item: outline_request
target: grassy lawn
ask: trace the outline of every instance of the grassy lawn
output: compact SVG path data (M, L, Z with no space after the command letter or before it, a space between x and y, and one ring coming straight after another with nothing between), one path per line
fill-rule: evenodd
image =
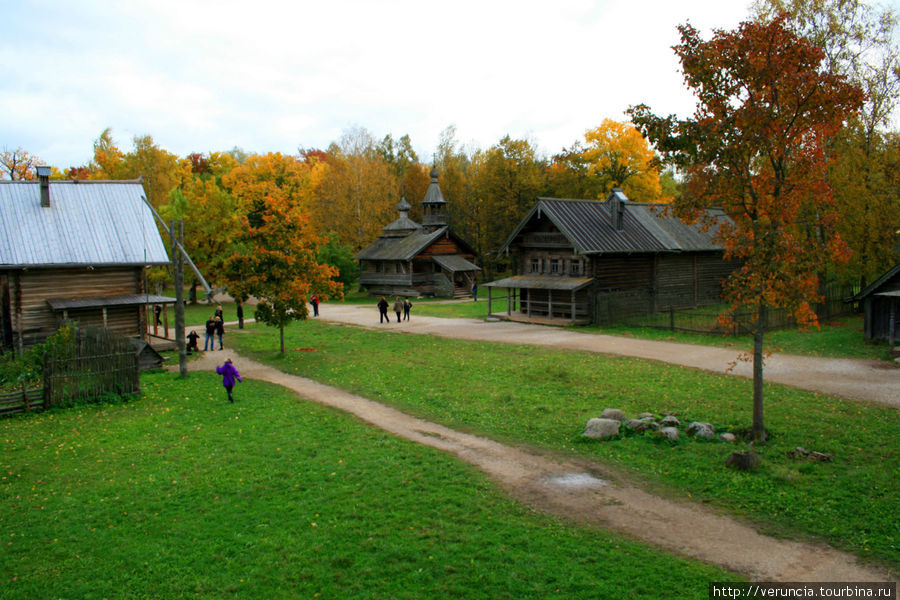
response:
M580 435L587 420L608 407L621 408L628 413L673 411L684 421L711 421L719 431L738 431L750 425L752 389L751 381L629 358L397 334L306 321L286 329L286 356L277 355L277 332L256 326L254 336L234 336L238 351L280 368L349 390L453 427L478 432L497 439L518 442L620 465L660 491L713 504L756 521L771 533L793 536L815 535L862 556L900 568L900 521L896 518L900 499L900 445L896 441L900 411L770 384L766 389L766 419L773 439L759 450L762 468L752 473L735 472L723 466L735 445L688 439L669 444L646 436L627 436L607 442L585 442ZM798 446L834 455L833 463L815 463L790 459L786 453ZM316 352L296 352L297 348L315 348Z
M736 576L596 530L573 526L514 503L476 470L438 451L394 438L339 412L299 400L282 388L251 380L236 388L237 404L227 404L217 376L198 372L183 380L162 372L142 376L143 397L125 404L90 406L0 420L0 598L295 598L443 598L492 599L705 598L708 580L736 580ZM293 333L312 329L291 327Z

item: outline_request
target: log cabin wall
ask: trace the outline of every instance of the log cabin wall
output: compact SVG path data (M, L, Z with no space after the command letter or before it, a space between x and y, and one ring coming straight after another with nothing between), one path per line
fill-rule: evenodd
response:
M9 272L7 276L10 283L10 310L13 337L18 339L17 345L30 345L42 341L57 329L57 318L47 303L47 299L72 299L132 295L142 293L141 267L125 267L88 269L83 267L68 269L33 269ZM127 335L140 335L140 307L109 307L107 319L112 328ZM99 324L103 324L101 310L97 308L94 312Z

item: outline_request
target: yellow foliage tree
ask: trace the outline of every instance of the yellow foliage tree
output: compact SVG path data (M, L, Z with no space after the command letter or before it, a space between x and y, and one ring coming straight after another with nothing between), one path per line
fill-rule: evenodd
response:
M664 195L660 182L659 170L654 162L655 154L641 133L631 124L605 119L600 126L585 132L585 145L581 153L581 157L586 165L589 180L588 189L591 194L598 198L605 198L613 188L621 188L631 200L646 202L669 202L671 198Z

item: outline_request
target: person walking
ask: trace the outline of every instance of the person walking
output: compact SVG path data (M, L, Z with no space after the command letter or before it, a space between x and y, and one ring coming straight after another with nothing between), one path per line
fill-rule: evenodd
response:
M242 382L242 378L237 369L233 364L231 359L229 357L222 366L216 366L216 372L223 376L223 385L227 392L228 398L231 403L234 403L233 390L236 381L238 382Z
M380 315L380 323L390 322L387 311L388 311L388 303L384 297L381 298L377 305L379 309Z
M215 318L214 325L216 336L218 337L219 347L219 351L223 350L224 322L221 317L217 316Z
M412 307L412 304L408 298L405 298L403 305L403 316L404 320L408 321L409 319L410 311Z
M477 293L478 289L477 280L473 281L472 289L473 301L477 301Z
M315 317L319 316L319 299L318 295L313 295L310 302L312 304L313 310L313 316Z
M208 350L214 350L214 338L216 331L216 324L215 320L212 315L205 323L205 331L206 335L205 337L204 352Z
M399 296L397 296L393 306L394 311L397 317L397 322L400 323L401 321L401 316L403 309L403 304Z
M241 301L237 301L236 308L239 329L244 329L244 319L243 304Z

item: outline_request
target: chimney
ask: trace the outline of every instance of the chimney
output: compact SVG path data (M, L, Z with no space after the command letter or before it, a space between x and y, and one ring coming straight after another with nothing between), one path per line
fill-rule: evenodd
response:
M37 166L36 169L40 184L41 206L44 208L50 208L49 179L51 168L48 166Z
M617 230L622 230L625 207L625 202L627 202L627 198L624 194L622 189L618 188L613 188L608 198L608 202L610 210L611 224Z

